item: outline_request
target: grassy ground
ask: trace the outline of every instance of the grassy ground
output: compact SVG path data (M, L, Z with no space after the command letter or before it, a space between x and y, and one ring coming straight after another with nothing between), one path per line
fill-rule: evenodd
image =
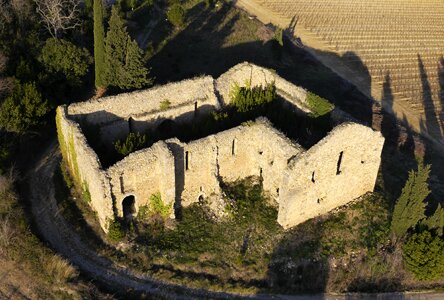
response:
M432 160L439 157L428 151L420 152L411 132L401 127L385 114L381 114L378 127L387 139L382 158L382 164L375 193L330 214L310 220L285 233L276 223L276 209L269 205L257 186L241 183L228 190L234 199L243 199L248 209L239 212L223 223L214 222L205 212L205 208L197 205L184 209L182 219L175 224L175 228L165 229L160 218L155 221L136 224L122 243L114 243L115 249L100 241L104 239L86 203L67 196L67 190L60 189L62 211L98 252L121 265L126 265L160 279L195 287L226 291L291 293L329 291L335 292L354 291L388 291L408 289L418 289L442 286L444 282L418 282L404 270L399 245L392 241L388 228L392 206L405 182L407 171L414 167L415 155L422 154ZM306 88L331 101L363 122L369 124L376 123L371 104L365 97L326 68L316 62L301 49L276 48L268 29L226 3L214 8L206 8L200 1L190 1L186 25L180 29L174 29L166 22L160 22L152 37L153 57L148 61L158 84L204 74L219 75L235 64L247 60L273 69L291 81Z
M65 260L46 247L31 230L29 223L14 188L16 174L12 172L0 177L0 263L1 267L0 274L0 298L5 299L78 299L113 298L99 292L93 285L80 279L78 271Z

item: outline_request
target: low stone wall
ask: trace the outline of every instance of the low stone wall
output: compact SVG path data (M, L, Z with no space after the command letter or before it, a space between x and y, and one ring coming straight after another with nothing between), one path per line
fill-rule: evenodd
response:
M216 88L221 98L223 105L228 105L231 101L231 92L235 83L244 88L249 83L252 87L257 86L265 86L270 83L274 82L278 94L294 106L305 112L310 112L306 99L307 90L306 90L291 83L279 76L273 71L245 62L233 67L225 73L220 76L216 81Z
M354 123L345 123L337 127L326 137L307 151L300 154L291 160L283 175L283 179L279 204L278 222L285 228L294 226L309 219L328 212L357 198L365 193L373 191L380 164L381 156L384 140L380 132L375 132L371 128Z
M189 111L194 111L194 103L198 102L198 106L209 105L219 109L219 103L214 91L214 79L210 76L202 77L169 84L144 90L121 94L84 102L72 104L68 107L68 114L77 120L81 118L89 124L105 124L119 120L127 120L132 117L150 113L162 112L161 101L169 101L168 109L183 106L188 104L193 108Z
M134 204L134 214L137 214L141 206L148 206L151 197L156 194L160 193L163 203L172 207L175 199L175 193L174 158L171 152L165 143L161 141L148 148L132 153L114 165L108 168L107 173L110 181L112 194L114 198L117 216L123 217L123 207L122 203L125 198L129 196L133 196L135 201ZM171 217L174 217L173 209Z
M98 158L96 154L89 146L78 124L68 119L66 113L66 106L58 106L56 113L56 120L60 146L63 157L68 164L76 184L91 201L89 204L97 213L98 219L102 228L106 231L109 225L109 221L114 219L111 194L111 188L105 172L102 169Z

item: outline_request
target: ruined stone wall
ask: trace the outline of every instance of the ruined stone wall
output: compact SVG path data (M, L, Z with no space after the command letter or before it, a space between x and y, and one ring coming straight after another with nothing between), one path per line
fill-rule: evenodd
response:
M119 217L123 217L122 201L128 196L134 196L135 200L134 206L136 215L141 206L149 206L149 202L152 195L160 193L162 200L165 205L169 205L172 210L175 197L175 192L174 159L173 155L165 143L161 141L149 148L134 152L112 166L107 170L107 174L110 180L112 195L114 197L117 214Z
M373 191L380 163L384 139L381 134L368 127L354 123L345 123L337 127L326 137L307 151L300 154L290 161L288 168L283 174L283 179L279 202L278 222L285 228L289 228L316 216L326 213L339 206L343 205L364 194Z
M219 133L215 135L218 146L218 154L219 176L226 182L231 182L251 176L261 177L264 190L268 192L274 199L278 199L281 176L287 165L287 160L304 150L299 145L291 141L276 129L272 127L271 123L265 118L258 118L254 124L250 124Z
M173 120L179 123L190 122L193 118L205 115L221 107L214 91L214 79L210 76L201 77L130 93L125 93L84 102L71 104L68 108L68 115L73 119L84 124L100 126L100 134L103 141L109 144L117 139L121 139L126 137L130 131L136 131L143 132L149 129L154 129L163 121L167 119ZM162 102L169 102L168 106L162 107Z
M277 94L285 99L290 104L305 112L311 112L306 101L306 96L307 92L306 90L291 83L279 76L273 71L245 62L233 67L225 73L220 76L216 81L216 88L221 98L222 103L227 106L231 101L231 92L235 83L242 87L247 85L249 83L253 86L264 86L270 83L274 82L276 87Z
M199 197L208 198L221 196L220 180L229 183L251 176L262 177L264 190L268 191L274 198L278 198L281 176L287 165L287 160L302 151L301 147L291 141L274 128L265 118L259 118L256 122L230 129L186 144L174 139L166 141L176 158L176 183L177 193L176 197L184 207L199 201Z
M68 164L77 186L81 189L85 196L90 198L90 205L97 213L98 219L102 227L106 232L110 220L114 219L112 206L111 189L106 174L103 170L96 154L89 146L78 124L72 121L67 118L65 106L58 106L56 114L56 121L61 151L64 158Z

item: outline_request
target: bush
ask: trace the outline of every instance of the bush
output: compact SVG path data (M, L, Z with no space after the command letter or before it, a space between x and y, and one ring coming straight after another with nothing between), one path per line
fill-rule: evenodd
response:
M39 58L40 61L50 73L57 74L63 74L66 78L70 85L75 86L81 85L83 77L88 73L89 67L93 61L91 56L87 49L76 46L67 40L51 38L46 41Z
M170 108L171 104L171 103L168 99L164 99L164 100L160 102L160 110L165 110L169 108Z
M16 81L12 94L4 100L0 108L0 127L1 127L8 131L21 133L41 123L43 117L49 112L51 108L47 100L42 99L42 95L38 90L35 83L26 83L22 84L18 81Z
M281 46L283 46L283 29L279 27L277 29L276 27L275 34L274 39L275 39L277 43Z
M45 269L44 270L51 278L53 282L58 284L65 283L77 277L78 273L76 269L65 260L58 255L54 255L47 258L46 261L43 265Z
M414 234L411 236L403 247L403 256L408 270L414 273L415 277L420 280L432 280L444 277L444 241L438 237L434 237L429 231L422 231L424 232Z
M171 212L171 206L169 205L165 205L162 200L161 195L159 192L150 196L149 208L150 214L156 215L156 214L161 216L161 217L165 219L168 218Z
M270 83L265 88L261 86L257 86L252 88L248 85L245 87L241 87L237 84L234 85L231 93L232 105L236 108L237 112L247 112L264 105L270 103L275 100L277 96L275 87L274 83Z
M121 240L125 237L125 233L122 226L120 222L116 220L114 220L114 221L110 223L110 225L108 229L108 238L112 241L117 242Z
M133 152L141 149L147 146L147 139L146 135L143 135L139 133L130 133L127 138L123 141L119 140L114 143L115 150L116 150L118 154L122 155L124 157Z
M178 3L176 3L171 6L168 10L167 15L168 20L173 26L178 27L182 27L185 23L185 11L182 6Z
M320 117L327 114L333 110L334 109L334 105L327 100L313 93L309 92L307 92L307 96L306 100L309 107L311 111L312 111L310 115L315 118Z

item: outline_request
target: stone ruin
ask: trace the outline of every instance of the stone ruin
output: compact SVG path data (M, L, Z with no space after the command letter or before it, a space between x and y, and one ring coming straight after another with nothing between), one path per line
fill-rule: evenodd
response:
M255 121L186 143L174 138L157 142L150 147L130 154L110 167L103 168L98 156L89 145L80 124L88 124L98 127L101 139L110 143L118 139L123 139L131 132L144 132L149 129L154 130L166 121L172 121L179 126L221 109L231 102L230 92L234 83L243 86L249 82L251 86L263 86L274 81L277 93L282 99L282 109L292 109L302 114L311 113L310 106L306 100L307 91L281 78L273 71L248 63L241 63L216 79L206 76L139 91L58 107L56 120L61 151L79 188L89 195L91 208L96 212L102 227L106 232L111 221L128 213L137 214L140 207L148 205L153 195L160 194L163 204L171 208L170 218L175 218L175 207L183 207L204 200L216 214L223 214L223 194L220 181L231 182L252 176L260 177L264 189L278 207L278 222L286 229L339 207L373 190L376 181L384 139L380 133L354 122L344 122L335 127L328 135L309 149L305 149L274 128L266 118L260 118ZM168 107L161 107L161 102L168 99Z

